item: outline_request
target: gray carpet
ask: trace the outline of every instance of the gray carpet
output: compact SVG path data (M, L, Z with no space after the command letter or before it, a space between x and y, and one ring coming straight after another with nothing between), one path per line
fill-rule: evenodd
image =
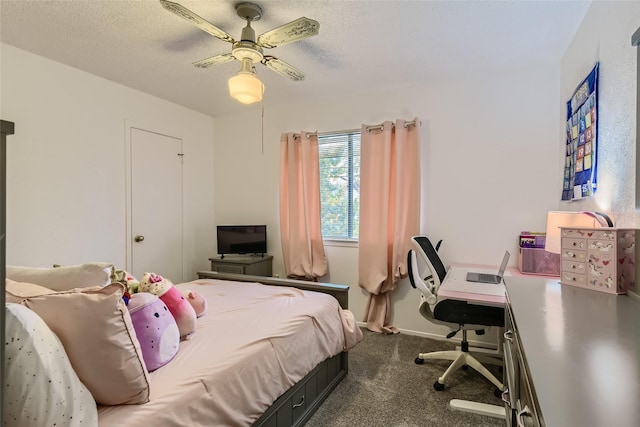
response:
M450 379L444 391L439 392L433 389L433 384L451 362L445 361L427 361L422 365L415 365L414 360L419 352L424 352L453 349L453 343L402 334L392 335L382 335L363 330L364 340L349 352L349 373L307 423L305 427L378 426L435 426L439 427L454 426L492 427L505 425L505 420L450 410L448 401L455 398L500 405L502 401L493 394L495 387L487 380L472 369L457 371ZM498 378L502 378L496 367L487 366Z

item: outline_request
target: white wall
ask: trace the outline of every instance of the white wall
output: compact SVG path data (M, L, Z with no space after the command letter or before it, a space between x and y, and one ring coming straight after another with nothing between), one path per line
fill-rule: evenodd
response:
M185 279L195 278L195 271L208 268L208 259L214 249L213 204L213 123L210 117L2 43L0 118L15 122L15 135L9 138L7 156L7 264L49 266L54 263L72 264L90 261L108 261L124 268L126 259L125 150L125 121L131 121L152 130L165 131L184 138L184 165Z
M562 62L461 80L426 81L423 85L382 93L374 91L359 97L266 107L263 122L260 107L250 107L242 114L211 118L142 93L3 44L2 48L0 110L2 119L16 121L16 135L11 137L8 154L7 261L12 264L42 265L105 259L121 265L125 263L124 135L125 119L179 133L185 139L185 256L189 273L208 267L207 258L214 254L214 224L246 222L267 223L269 231L269 252L274 255L274 273L284 275L279 238L278 201L279 136L281 132L307 130L328 131L358 128L362 123L373 124L390 119L419 117L422 121L423 231L435 239L444 239L442 255L447 263L465 262L496 264L505 248L517 253L517 234L522 230L543 230L548 209L596 209L610 211L620 226L639 227L640 219L634 207L635 101L635 51L629 41L640 20L640 2L594 2ZM597 59L601 61L599 191L594 199L570 203L559 202L564 141L564 103ZM351 309L362 320L367 296L357 286L357 247L327 246L330 269L327 281L351 285ZM444 332L423 320L417 312L417 294L403 281L394 297L394 324L400 328L426 334Z
M571 97L577 86L588 74L596 62L600 60L598 151L598 189L594 197L574 202L559 202L558 209L575 211L588 210L603 211L610 214L617 226L640 228L640 215L635 208L635 193L637 184L635 180L636 155L636 98L637 48L631 45L631 37L640 23L640 2L622 1L595 1L591 6L561 62L560 102L564 104ZM559 139L564 140L564 126L558 129ZM566 120L566 111L562 110L561 121ZM562 167L563 156L557 168ZM640 278L640 268L635 275ZM562 155L563 145L559 149ZM558 193L561 186L558 181Z
M591 6L561 62L561 103L567 103L579 83L585 78L597 61L600 61L598 152L598 189L594 197L574 202L560 202L559 207L564 210L600 210L611 213L619 226L638 226L638 218L635 210L636 96L636 62L637 48L631 45L631 37L640 23L640 2L621 1L613 2L595 1ZM564 139L564 126L558 129L559 138ZM561 111L561 121L566 120L566 109ZM564 159L561 155L560 166Z
M360 97L269 107L265 107L263 124L259 107L249 108L245 113L215 118L215 217L221 223L244 222L267 223L269 232L269 252L274 255L274 272L284 275L279 236L278 185L279 141L281 132L317 130L321 132L359 128L363 123L375 124L388 119L420 117L422 124L423 211L422 230L435 239L443 238L442 255L447 263L468 262L496 265L506 248L517 255L517 236L521 230L544 230L547 211L556 205L560 194L556 189L562 173L554 166L558 163L559 71L557 64L545 64L538 67L509 71L487 76L470 76L465 80L426 81L424 85L380 93L374 90ZM357 268L357 247L327 247L330 272L325 281L350 285L350 306L359 321L363 318L367 295L358 287ZM394 296L394 323L398 328L424 333L441 333L446 329L433 327L417 313L418 293L404 280ZM510 264L516 266L515 255Z
M371 92L360 97L265 108L263 124L259 108L249 108L246 113L214 119L216 134L216 218L222 222L246 221L268 223L270 236L269 251L275 256L274 272L283 274L278 228L278 148L280 132L307 130L320 132L358 128L362 123L373 124L389 119L419 117L422 121L423 210L422 230L434 239L444 239L441 253L447 263L468 262L496 265L505 247L517 255L517 234L523 230L544 230L547 210L601 210L611 213L619 226L640 227L640 219L634 207L635 177L635 50L629 41L640 20L640 2L595 1L560 64L542 64L538 67L450 81L426 81L422 86L381 93L372 88ZM560 201L563 171L565 102L596 61L600 60L599 190L595 198L572 203ZM363 318L366 296L357 284L357 247L327 247L330 269L327 281L350 285L351 308L359 319ZM433 327L417 314L417 293L404 281L394 295L394 324L399 328L424 334L442 334L446 329ZM243 174L238 173L237 157L242 157Z

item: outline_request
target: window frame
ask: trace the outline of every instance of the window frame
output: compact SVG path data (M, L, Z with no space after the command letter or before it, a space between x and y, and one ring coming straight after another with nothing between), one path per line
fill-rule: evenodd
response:
M353 135L357 135L361 140L361 128L355 129L341 130L318 133L318 145L321 146L323 137L328 137L342 134L347 135L350 141L347 148L348 152L348 174L347 195L348 199L347 203L350 218L354 213L353 199L354 171L354 145L352 139ZM325 237L323 234L323 241L326 246L345 247L357 247L359 241L359 237L341 237L337 236ZM354 221L347 221L347 232L349 236L353 236L354 228ZM359 209L357 215L359 220ZM321 201L321 210L322 208L322 199ZM321 222L322 220L322 211L321 213ZM320 185L322 188L322 181Z

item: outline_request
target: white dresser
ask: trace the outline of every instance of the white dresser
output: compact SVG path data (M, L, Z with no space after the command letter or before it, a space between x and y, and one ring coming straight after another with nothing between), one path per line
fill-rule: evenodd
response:
M635 229L609 228L561 228L561 268L560 275L562 284L576 286L616 294L626 293L628 289L635 289Z

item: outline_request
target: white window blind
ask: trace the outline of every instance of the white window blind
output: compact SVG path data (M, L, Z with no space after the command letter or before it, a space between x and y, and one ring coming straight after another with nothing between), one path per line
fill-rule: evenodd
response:
M324 239L349 240L358 238L360 195L360 130L354 130L345 132L325 133L318 135L319 151L322 235Z

